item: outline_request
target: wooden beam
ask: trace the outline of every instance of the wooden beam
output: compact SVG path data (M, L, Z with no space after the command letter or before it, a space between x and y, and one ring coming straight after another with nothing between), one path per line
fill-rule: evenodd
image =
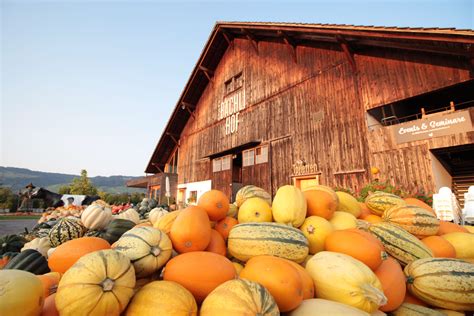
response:
M259 54L258 45L258 41L255 37L251 32L244 28L241 28L242 33L244 34L247 39L251 41L252 45L254 48L257 54Z
M353 73L357 73L357 69L356 64L354 59L353 54L350 48L349 44L344 38L340 36L336 36L336 38L340 45L343 51L351 66Z
M213 82L214 71L209 69L205 67L200 65L199 68L200 70L204 72L205 75L210 82Z
M197 107L196 106L190 103L183 101L181 103L182 109L188 108L193 110Z
M226 41L231 48L232 49L234 49L234 40L233 36L232 36L223 29L221 29L221 32Z
M190 111L192 110L188 107L186 107L186 109L192 118L195 120L195 115L193 111Z
M282 38L284 43L289 47L291 54L292 52L294 62L297 63L297 53L296 51L297 45L293 39L289 37L286 33L280 30L278 31L277 32L278 36Z
M166 135L170 136L170 137L175 143L178 147L180 147L179 140L178 142L179 137L178 135L167 132L166 131Z
M153 163L152 164L160 173L164 173L162 169L157 165L159 164Z

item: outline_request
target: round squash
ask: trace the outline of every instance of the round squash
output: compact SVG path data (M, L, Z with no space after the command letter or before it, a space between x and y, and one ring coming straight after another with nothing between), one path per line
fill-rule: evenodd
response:
M44 296L42 284L38 278L33 274L25 271L17 270L0 270L0 315L5 316L35 316L40 315L44 301Z
M347 255L333 252L324 251L316 254L307 262L306 269L312 277L315 285L316 296L320 298L332 300L355 307L370 313L374 312L382 305L386 304L387 300L382 291L382 285L374 273L363 263Z
M369 316L369 314L361 310L348 305L333 301L324 299L316 298L318 299L314 299L304 300L301 305L290 313L289 312L289 316L308 316L312 315L317 316L324 316L328 315L333 316Z
M331 219L338 206L338 197L332 189L328 188L328 190L311 190L307 190L303 192L307 203L307 216L318 216L324 218L328 220ZM327 191L329 190L333 192Z
M135 227L135 223L129 220L125 219L113 219L107 226L104 232L100 236L111 244L115 243L124 233Z
M83 236L86 230L84 226L77 220L72 219L68 218L61 218L50 230L48 235L50 242L51 247L56 247L61 244L73 239L79 238Z
M404 272L407 278L408 290L417 297L433 306L455 310L461 310L470 311L474 310L474 265L457 259L441 258L427 258L413 261L405 267Z
M25 244L21 250L22 251L26 250L27 249L32 249L38 251L42 255L47 258L47 253L48 251L51 247L50 242L48 237L43 237L41 238L36 238L29 242Z
M431 213L423 208L412 205L402 205L393 207L385 211L382 218L385 221L399 226L420 239L429 236L436 235L439 228L439 220Z
M198 201L198 206L205 210L207 212L210 221L217 221L221 220L226 217L227 213L229 209L229 200L227 196L221 191L217 190L210 190L201 195Z
M353 215L349 213L336 211L333 216L330 220L330 222L335 230L339 230L355 228L357 227L357 218Z
M382 285L383 293L387 298L388 302L384 305L379 308L381 311L388 312L395 310L403 303L405 297L406 291L406 285L405 276L401 267L397 260L390 257L385 260L382 263L375 272L376 275Z
M96 237L81 237L64 243L57 247L48 260L48 264L51 270L55 272L65 273L68 269L74 265L79 259L85 255L95 251L101 250L110 249L109 243L103 239Z
M225 256L227 251L226 244L223 238L216 230L212 229L211 232L211 239L209 244L205 250L206 251L212 252L220 255Z
M128 208L130 209L127 209L118 213L117 215L113 215L113 218L116 219L124 219L129 220L135 223L135 224L139 224L140 220L140 216L138 212L134 209L132 208Z
M117 251L128 257L133 264L136 275L139 278L150 276L159 269L170 259L172 251L172 246L171 241L167 235L158 229L151 227L137 227L130 230L126 233L114 244L113 248Z
M90 230L99 230L104 229L107 225L112 219L112 210L109 204L102 205L97 203L93 203L84 210L81 215L81 221L84 226Z
M272 214L272 210L267 201L257 197L253 198L250 198L245 201L239 209L238 216L238 223L255 222L272 222L273 219Z
M154 281L143 286L134 296L128 307L125 316L150 316L161 315L190 316L197 315L198 308L195 300L192 294L184 287L177 283L169 281Z
M233 227L239 223L238 220L232 217L227 217L217 223L215 227L215 230L221 234L225 241L227 241L230 231Z
M337 207L336 211L345 212L349 213L358 218L362 212L361 207L358 201L350 194L345 192L339 191L336 192L336 193L338 197L339 201L338 207Z
M469 258L474 259L474 234L458 232L449 233L441 236L441 237L449 242L455 249L456 254L456 258L464 258L468 259Z
M65 316L72 315L76 316L89 315L119 315L125 308L133 295L133 291L135 284L135 272L133 266L128 258L124 255L114 250L101 250L86 255L80 258L63 276L59 284L56 296L56 306L61 316Z
M240 278L256 282L262 285L271 293L277 304L280 312L287 312L292 310L299 306L303 300L303 284L300 276L297 270L289 263L285 260L277 257L267 256L257 256L259 257L254 257L249 260L240 274Z
M270 207L271 205L271 195L263 189L253 185L248 185L241 188L237 191L236 196L235 204L237 208L238 209L247 199L255 197L261 198L267 202Z
M439 228L437 234L437 235L441 236L449 233L458 232L469 233L469 231L465 228L464 227L451 222L441 221L439 221Z
M182 210L176 210L178 211L174 211L170 212L157 220L153 226L153 227L161 230L167 234L169 234L172 226L178 215L180 214Z
M17 235L6 235L1 237L0 238L0 255L2 255L8 252L20 252L21 250L24 246L27 241L24 237Z
M279 311L274 299L267 289L258 283L243 279L234 279L226 282L220 285L209 294L204 301L200 310L200 316L219 316L223 315L230 316L253 316L255 315L276 316L280 315Z
M348 229L346 230L336 230L329 234L325 240L324 246L325 250L334 252L343 253L352 257L366 264L371 270L375 271L387 257L383 246L378 239L369 233L356 229Z
M208 215L206 211L199 207L191 206L181 211L181 212L173 223L169 235L173 244L173 248L180 253L183 253L193 251L201 251L206 249L209 244L211 237L211 228Z
M199 305L208 294L221 284L229 280L236 278L236 270L230 260L223 256L210 252L194 251L179 255L169 260L165 267L163 278L168 281L173 281L179 283L191 292Z
M306 218L303 224L300 228L304 235L307 239L309 244L309 253L314 254L324 250L324 246L325 240L329 234L334 231L332 224L323 217L315 216L311 216Z
M454 247L445 239L440 236L430 236L421 240L432 252L434 257L445 258L456 258L456 251Z
M164 216L169 213L168 211L160 207L161 208L155 208L150 211L148 215L148 219L151 224L154 225L158 220Z
M5 265L3 269L14 269L26 271L39 275L45 273L50 272L46 258L37 251L32 249L28 249L23 251L17 255Z
M300 227L303 223L306 217L307 209L307 204L306 199L302 191L298 188L294 186L290 185L286 185L279 188L273 200L272 206L272 210L273 216L275 222L290 225L294 227ZM239 211L240 214L240 208Z

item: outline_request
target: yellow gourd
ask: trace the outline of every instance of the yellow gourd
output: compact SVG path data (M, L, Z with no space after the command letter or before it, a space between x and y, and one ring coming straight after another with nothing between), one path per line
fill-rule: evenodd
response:
M300 227L303 223L306 217L307 208L307 204L306 199L302 191L298 188L290 185L286 185L279 188L276 194L272 204L272 210L274 221L280 223L291 225L294 227Z
M309 253L314 254L324 250L324 245L326 237L332 232L334 231L332 224L324 218L317 216L311 216L306 218L303 224L300 229L308 240L309 246Z
M245 201L240 207L238 213L238 219L239 223L254 222L272 222L273 217L272 216L272 210L268 202L258 197L253 197L255 198L250 198Z
M346 212L351 214L355 216L357 218L360 216L361 212L361 207L359 203L353 196L348 193L339 191L336 192L339 200L339 203L336 211Z
M330 220L330 222L335 230L339 230L355 228L357 227L357 218L353 215L349 213L346 212L336 211L333 216Z
M355 307L369 313L376 311L382 305L386 304L387 300L383 293L382 286L380 282L372 270L361 262L345 254L325 251L316 254L306 263L306 269L313 279L315 285L316 297L335 301Z
M197 315L197 304L193 296L188 290L178 283L170 281L154 281L141 288L134 296L127 309L126 316L152 316L159 315L190 316Z
M457 232L453 232L440 236L445 239L455 248L456 252L456 258L469 258L474 259L474 234L469 233Z
M31 316L40 314L44 303L44 293L41 281L32 273L20 270L8 269L6 270L0 270L0 315L5 316Z
M305 316L312 315L319 316L317 315L323 316L327 315L334 316L369 316L369 314L361 310L351 306L337 302L324 299L309 299L303 301L301 305L290 313L289 316Z

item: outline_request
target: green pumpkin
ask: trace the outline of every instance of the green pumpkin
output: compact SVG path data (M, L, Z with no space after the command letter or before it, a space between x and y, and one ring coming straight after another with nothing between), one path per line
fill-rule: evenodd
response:
M50 272L46 258L37 251L32 249L27 249L17 255L12 259L5 265L4 269L13 269L27 271L39 275L44 274Z
M27 241L24 237L17 235L5 235L0 238L0 255L2 255L7 252L20 252L24 245Z
M67 218L62 218L50 229L49 235L50 243L52 247L56 247L65 242L74 239L82 237L84 234L86 229L82 226L78 220L71 219Z
M107 241L111 244L112 244L118 240L123 234L133 228L136 224L133 222L129 220L123 219L114 219L108 224L104 233L100 237L104 238Z

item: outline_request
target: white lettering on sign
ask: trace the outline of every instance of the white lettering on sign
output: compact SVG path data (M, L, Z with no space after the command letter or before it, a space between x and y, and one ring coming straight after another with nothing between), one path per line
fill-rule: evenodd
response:
M239 122L239 112L246 108L245 99L245 90L242 88L224 97L223 101L218 105L218 121L225 120L224 127L225 135L235 134L238 130Z

